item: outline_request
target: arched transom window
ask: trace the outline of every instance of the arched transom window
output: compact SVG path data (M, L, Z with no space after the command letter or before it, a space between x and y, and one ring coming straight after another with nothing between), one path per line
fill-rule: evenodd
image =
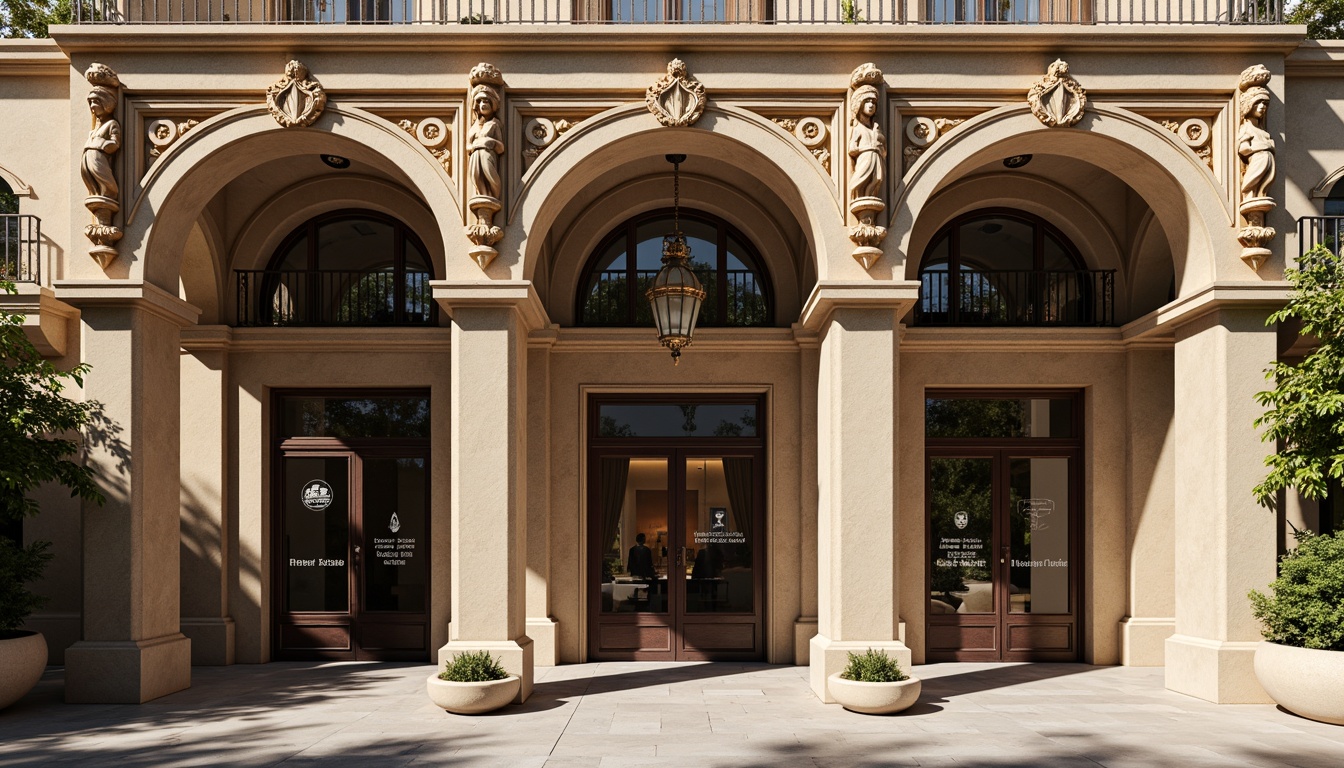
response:
M576 310L577 324L591 326L654 326L650 307L644 295L661 266L663 237L673 232L673 212L669 209L642 214L613 229L590 257L585 268ZM730 224L710 214L682 209L679 225L692 251L691 266L707 291L698 326L767 326L773 322L773 303L768 277L754 247Z
M1107 325L1113 323L1114 270L1088 270L1073 244L1054 226L1037 216L1013 209L983 209L963 215L944 226L934 237L924 255L920 268L921 298L917 308L917 322L926 325Z
M433 276L426 249L417 235L398 219L369 210L342 210L315 217L292 231L278 247L265 271L238 270L240 325L433 325L437 319L429 282Z

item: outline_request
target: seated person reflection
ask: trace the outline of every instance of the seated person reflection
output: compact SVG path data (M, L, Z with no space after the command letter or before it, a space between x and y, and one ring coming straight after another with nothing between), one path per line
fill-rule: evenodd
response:
M636 579L652 582L656 577L656 572L654 568L652 550L645 544L646 538L645 533L638 533L635 538L636 544L629 549L627 564L627 572Z

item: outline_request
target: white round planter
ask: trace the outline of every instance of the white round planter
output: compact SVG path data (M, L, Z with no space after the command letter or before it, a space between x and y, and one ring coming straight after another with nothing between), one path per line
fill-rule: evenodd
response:
M1255 674L1262 687L1279 705L1300 716L1323 722L1344 725L1344 651L1317 650L1263 642L1257 646L1254 658Z
M0 709L7 707L28 693L41 678L47 662L47 647L44 637L39 632L22 631L15 633L0 633Z
M878 683L853 681L841 677L841 673L835 673L828 677L828 688L832 697L845 708L857 712L869 714L888 714L902 711L913 705L920 696L922 685L920 680L913 677L897 682Z
M441 680L436 672L427 678L427 693L434 704L447 711L459 714L480 714L501 708L514 700L520 689L520 677L510 676L502 680L481 682L454 682Z

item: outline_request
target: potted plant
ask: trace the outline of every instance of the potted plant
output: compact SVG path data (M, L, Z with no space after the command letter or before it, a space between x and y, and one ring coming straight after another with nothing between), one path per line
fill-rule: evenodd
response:
M870 648L863 654L848 653L847 665L843 671L831 675L828 679L828 688L832 697L845 708L857 712L871 714L887 714L902 711L910 707L918 700L922 686L921 681L902 672L898 662L885 654Z
M50 558L49 542L33 541L25 545L20 535L23 520L38 513L39 507L29 494L42 484L53 483L68 487L74 496L100 503L104 500L96 486L91 469L71 459L78 456L79 444L65 436L75 434L93 418L97 404L70 400L61 394L69 380L81 385L88 368L82 364L65 373L58 370L29 341L23 329L24 316L0 310L0 455L5 459L0 464L0 709L8 706L26 694L40 678L47 661L47 644L40 633L20 629L29 615L45 601L26 587L39 578ZM13 284L0 281L0 295L15 293Z
M1324 722L1344 725L1344 618L1344 530L1328 537L1300 531L1297 535L1298 546L1282 558L1279 577L1269 585L1272 593L1268 596L1253 590L1250 595L1255 616L1264 624L1264 641L1257 646L1254 659L1255 674L1264 690L1281 706L1301 716Z
M519 677L508 674L487 650L459 654L446 664L443 672L430 675L427 680L427 692L434 704L447 711L459 714L480 714L498 709L513 701L519 692L521 682Z

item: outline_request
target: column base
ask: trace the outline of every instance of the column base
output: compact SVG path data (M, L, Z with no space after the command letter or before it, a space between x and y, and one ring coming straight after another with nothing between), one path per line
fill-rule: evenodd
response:
M534 678L534 642L525 634L514 641L458 640L449 642L438 650L438 665L440 670L458 654L467 652L488 651L494 656L508 673L519 676L521 682L520 691L513 703L523 703L531 695Z
M191 641L179 633L148 640L103 642L95 641L80 641L65 651L65 699L67 703L92 703L139 704L191 687Z
M818 619L814 616L803 616L795 620L794 627L794 664L800 666L808 666L810 661L810 647L811 639L818 633Z
M1168 617L1126 617L1120 621L1119 636L1121 655L1121 664L1125 666L1152 667L1165 666L1165 641L1175 633L1175 619Z
M206 618L183 618L180 623L182 632L191 642L191 662L193 666L223 666L235 664L235 624L231 617L218 618L208 617Z
M1168 689L1215 703L1274 703L1260 686L1254 672L1254 653L1257 643L1218 641L1178 634L1167 638L1165 645L1165 684Z
M832 674L842 672L847 663L849 652L861 654L871 648L885 653L896 660L907 674L912 666L910 649L900 640L836 641L819 634L810 639L810 683L813 691L823 703L835 703L834 698L828 693L827 678Z
M559 663L557 648L558 622L548 617L526 619L527 636L533 640L533 655L535 665L544 667L555 666Z

